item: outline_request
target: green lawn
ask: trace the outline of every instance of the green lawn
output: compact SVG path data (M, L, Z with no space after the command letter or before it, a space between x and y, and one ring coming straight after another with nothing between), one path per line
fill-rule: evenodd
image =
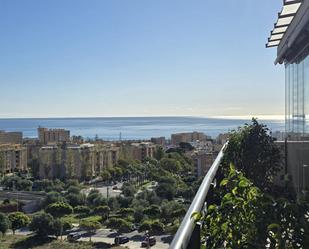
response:
M13 235L8 235L0 239L0 249L36 249L60 249L58 248L65 249L95 249L99 248L106 249L110 248L115 249L124 249L124 247L110 247L109 245L102 243L81 242L71 243L66 241L54 240L51 239L46 241L43 241L37 238L33 237L29 237Z

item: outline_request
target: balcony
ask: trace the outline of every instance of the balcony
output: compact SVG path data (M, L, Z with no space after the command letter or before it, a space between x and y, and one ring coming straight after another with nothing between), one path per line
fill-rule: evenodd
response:
M183 249L188 248L186 249L201 248L200 224L197 224L192 217L192 214L199 212L204 209L206 205L205 201L209 190L215 183L213 182L215 178L218 169L221 163L223 157L224 151L228 143L226 143L222 148L212 166L208 172L204 179L183 220L169 248L172 249Z
M292 170L296 171L295 154L289 155L293 149L293 143L287 142L277 142L271 137L268 129L264 126L254 122L241 128L232 135L230 141L224 145L205 177L190 206L169 248L174 249L221 248L305 248L309 245L309 216L308 187L307 174L302 174L302 181L294 174L288 174ZM265 170L266 174L259 176L251 173ZM277 165L275 170L270 170L271 164ZM268 183L262 181L263 177L269 179ZM226 167L228 163L232 163L230 169ZM266 167L262 167L263 163Z

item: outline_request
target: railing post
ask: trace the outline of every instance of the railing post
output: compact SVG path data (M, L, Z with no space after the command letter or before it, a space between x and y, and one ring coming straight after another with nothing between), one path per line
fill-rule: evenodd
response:
M200 224L196 224L192 233L191 236L189 243L187 247L187 249L200 249L201 247L201 237L200 228Z

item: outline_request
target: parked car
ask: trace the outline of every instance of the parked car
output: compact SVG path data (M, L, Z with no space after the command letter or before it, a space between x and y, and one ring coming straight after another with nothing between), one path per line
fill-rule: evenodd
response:
M75 241L77 241L80 237L81 239L81 233L77 232L73 232L75 233L71 233L67 235L67 240L72 242Z
M125 243L129 242L129 238L125 236L119 236L115 237L114 243L117 245L121 244L125 244Z
M143 247L152 246L156 244L156 238L154 237L147 237L142 241L141 246Z

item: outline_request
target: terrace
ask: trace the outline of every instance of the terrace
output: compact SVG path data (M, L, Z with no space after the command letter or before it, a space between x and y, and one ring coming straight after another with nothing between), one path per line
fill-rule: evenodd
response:
M171 244L169 249L202 248L244 248L241 246L246 244L246 248L307 248L309 243L308 238L308 203L309 177L309 149L308 145L309 137L309 49L309 0L284 0L282 9L278 14L278 18L266 44L266 48L277 47L277 56L275 63L285 64L286 74L286 136L285 141L273 143L281 150L282 168L272 177L276 179L271 191L273 195L271 201L280 217L276 217L277 223L269 224L264 232L255 226L257 223L255 211L262 208L259 202L252 202L250 206L246 206L251 201L241 194L245 192L237 193L237 186L229 192L225 185L236 181L229 178L232 172L226 172L226 158L231 158L230 153L234 150L234 154L239 153L235 141L225 144L204 179ZM237 181L237 175L249 177L249 182L245 179L246 184L238 183L239 188L253 187L258 193L262 188L255 189L254 177L247 172L237 169L233 176ZM239 203L247 207L252 219L247 225L243 218L229 210L237 210ZM245 230L246 238L239 236L235 231L239 232L243 229L252 229L252 234L248 234ZM265 244L259 244L259 239L250 238L253 234L265 238ZM235 204L232 200L225 201L227 195L222 195L222 192L238 199ZM287 206L292 207L296 210L303 209L300 213L294 213L287 209ZM269 222L274 218L262 216L265 223ZM227 204L228 212L221 206L226 203L234 203L231 205ZM291 224L284 225L284 221L291 218ZM259 160L258 153L249 155ZM258 196L253 197L263 202L265 195L261 200ZM239 156L242 161L248 158ZM296 229L300 229L298 234L294 233ZM275 188L281 189L276 194ZM246 148L251 152L255 149ZM297 226L297 220L302 227ZM269 161L276 159L269 157ZM242 202L246 198L246 205ZM239 164L245 163L238 160ZM255 170L253 165L251 171ZM226 150L229 155L226 157ZM240 209L240 214L244 210Z

